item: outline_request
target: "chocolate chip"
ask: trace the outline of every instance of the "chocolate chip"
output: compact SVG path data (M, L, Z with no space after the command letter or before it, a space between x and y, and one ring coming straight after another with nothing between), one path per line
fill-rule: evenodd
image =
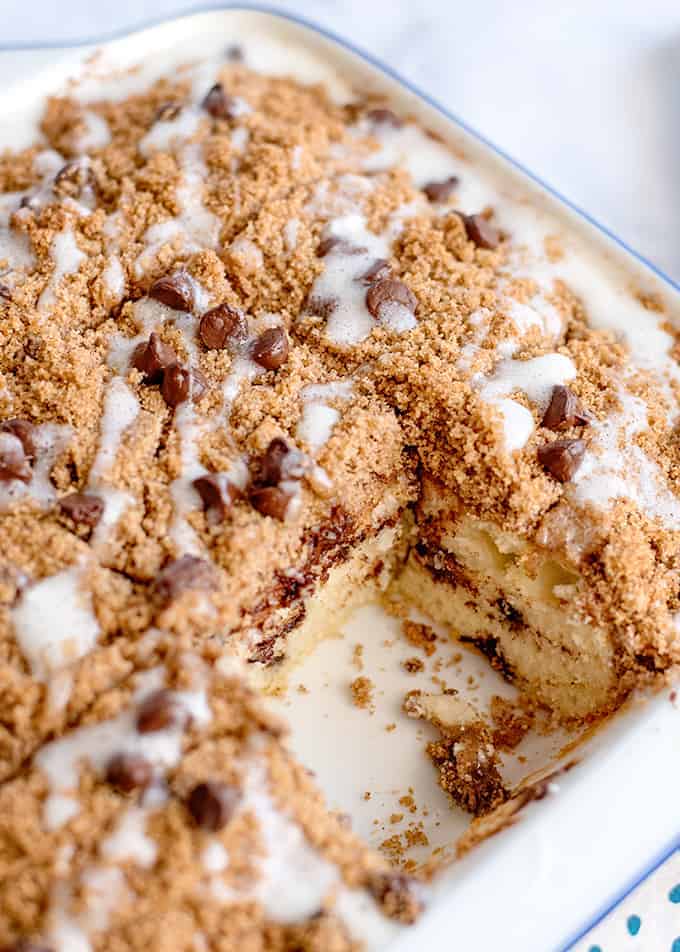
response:
M184 555L178 559L171 561L160 571L153 585L153 593L162 604L167 605L186 591L197 590L211 590L215 588L217 583L217 577L213 566L210 562L192 555Z
M206 349L222 349L228 346L233 346L246 339L247 333L247 325L245 317L241 311L227 304L223 303L205 313L201 318L199 325L199 336Z
M121 792L127 794L137 789L145 789L151 782L153 775L153 768L149 761L140 755L134 754L122 753L113 756L106 766L106 781ZM149 732L148 728L141 733Z
M158 109L155 117L157 121L171 121L177 118L182 109L182 105L179 103L171 101L162 104Z
M254 343L252 351L252 359L267 370L275 370L279 368L287 361L289 354L289 345L286 331L280 327L273 327L262 332Z
M556 385L552 392L550 402L545 412L541 425L553 431L558 431L573 426L587 426L590 421L588 415L584 413L579 400L570 388L562 385Z
M398 128L402 127L403 123L402 119L395 114L391 109L384 107L377 107L369 110L366 115L370 121L376 125L386 125L394 128Z
M152 332L148 342L138 344L133 353L131 360L131 366L144 374L146 384L156 384L161 382L165 369L177 363L177 355L172 347L164 343L156 332Z
M215 781L207 781L199 784L192 789L187 800L187 807L197 826L207 831L216 832L222 829L229 822L240 799L240 792L235 788L224 783Z
M29 461L33 461L36 455L35 434L35 430L34 425L27 420L19 418L12 419L0 422L0 432L10 433L18 438L21 443L26 457Z
M572 440L559 440L540 446L537 451L539 461L546 470L559 482L565 482L571 479L581 464L585 450L585 443L577 438Z
M390 277L381 278L370 286L366 294L366 306L374 318L379 318L381 310L385 306L397 303L408 309L412 313L416 311L417 300L412 291L400 280Z
M476 246L486 249L493 250L497 248L500 241L500 234L497 228L484 216L480 214L463 215L462 218L468 239L473 242Z
M231 509L234 499L238 496L239 492L237 488L223 476L215 474L210 474L196 478L192 485L202 499L208 523L214 525L223 522L227 512Z
M54 178L54 191L59 195L79 198L87 187L92 188L95 183L93 172L89 165L78 158L65 164Z
M277 486L281 481L300 479L304 476L308 468L304 455L290 445L282 438L276 437L270 443L261 458L258 476L258 484L268 486Z
M202 103L202 108L214 118L219 119L233 119L237 114L236 103L233 97L226 94L221 83L217 83L207 93Z
M330 253L345 255L351 255L364 254L367 250L365 247L356 245L349 241L338 236L331 235L322 239L317 248L316 253L318 257L325 257Z
M445 202L448 199L459 184L459 180L457 176L451 176L441 181L432 181L423 186L423 191L430 202L435 203Z
M186 271L180 270L156 280L149 290L149 297L159 301L172 309L184 312L189 312L193 309L195 301L194 287L192 279Z
M423 904L418 882L406 874L396 872L374 873L369 880L368 887L374 897L381 907L386 916L404 923L413 923L422 910Z
M175 363L164 371L161 386L161 393L168 406L175 408L190 399L195 402L201 399L207 388L207 381L203 374L197 369L190 369Z
M12 301L12 293L10 288L4 283L0 282L0 299L7 301Z
M356 280L368 286L380 280L391 276L391 269L389 263L386 259L379 258Z
M30 482L32 475L31 468L20 439L10 432L0 432L0 481L9 481L15 479L26 483Z
M137 731L142 734L151 733L163 730L169 727L184 726L188 720L188 714L181 702L173 693L165 689L160 689L147 696L140 704L137 711L136 724Z
M243 47L238 44L231 44L226 48L225 53L226 59L232 62L243 62L245 55Z
M293 495L279 486L256 486L250 489L249 499L254 508L263 515L272 517L282 522L286 520Z
M93 494L74 492L60 499L58 505L62 514L71 520L78 527L82 526L91 529L98 524L104 511L104 501L98 496Z

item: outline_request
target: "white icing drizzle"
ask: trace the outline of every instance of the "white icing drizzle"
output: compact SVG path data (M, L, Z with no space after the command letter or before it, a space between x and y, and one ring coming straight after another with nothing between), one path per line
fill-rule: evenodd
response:
M148 868L152 866L157 856L157 843L146 834L146 824L149 811L145 807L131 806L122 814L114 831L101 842L100 849L102 857L108 861L120 861L131 860L141 867Z
M408 170L417 186L422 186L433 181L441 181L455 174L460 165L447 146L424 133L420 127L409 123L396 128L388 123L374 124L370 119L361 118L350 131L360 137L372 136L376 138L379 144L379 149L369 155L362 163L364 170L368 172L376 172L386 170L398 165Z
M285 248L289 252L293 252L297 245L298 238L299 220L296 218L292 218L285 223L283 234Z
M77 245L72 229L67 228L54 236L51 247L51 253L54 264L54 270L38 301L38 310L43 313L49 310L55 303L57 290L63 278L78 271L86 256Z
M199 442L207 428L197 418L193 405L189 402L185 402L175 409L174 424L180 439L180 475L172 481L170 488L174 509L173 519L169 533L180 554L188 553L197 554L203 550L195 530L189 525L186 516L197 508L199 497L192 485L194 480L208 472L200 461L199 450Z
M139 141L138 148L143 155L148 156L157 151L171 151L173 146L182 144L196 134L202 120L206 120L206 113L193 106L187 106L179 111L173 119L160 119L156 121L145 136Z
M340 414L338 410L323 403L315 402L308 402L303 408L303 413L296 430L296 436L307 448L312 455L316 455L329 439L336 424L340 418Z
M32 467L32 476L29 484L16 480L0 483L0 511L7 509L18 499L27 496L42 507L47 507L53 502L57 495L50 478L50 472L55 461L68 443L72 435L72 429L66 425L47 423L34 427L33 436L36 447L36 457Z
M76 142L76 148L80 153L103 148L109 144L111 140L111 134L107 121L97 113L91 110L84 110L81 114L81 119L84 125L84 129L78 136Z
M228 865L228 855L226 850L220 841L214 838L206 846L203 851L201 858L204 869L209 873L219 873L224 871Z
M548 403L554 386L567 383L576 377L576 369L570 358L558 353L553 353L523 361L509 359L501 361L496 367L492 376L484 378L480 375L472 381L479 387L482 399L495 405L502 415L505 447L508 453L520 449L524 446L534 430L533 416L526 407L507 396L517 390L523 391L531 401L538 405L539 410L544 410Z
M79 728L44 746L36 755L35 763L45 774L49 784L49 794L45 803L44 822L49 829L58 828L64 820L70 818L68 809L64 809L64 800L72 800L71 816L76 815L80 808L77 796L79 764L87 760L97 772L103 772L112 755L124 752L141 756L157 767L170 768L179 762L182 748L183 728L181 724L172 725L162 730L141 734L135 729L136 707L132 705L114 718L104 722ZM211 714L205 692L201 690L173 692L199 727L209 723ZM115 850L133 841L136 849L147 855L139 841L141 818L133 817L128 827L123 827L121 838L115 839L109 849ZM140 687L135 694L136 702L162 685L162 670L156 669L139 676Z
M229 253L231 257L235 258L246 273L252 273L262 268L264 261L261 249L252 241L244 236L239 236L231 242L229 249Z
M70 665L90 652L94 646L100 633L100 628L91 606L91 598L82 586L83 567L75 565L26 588L18 602L11 610L12 621L17 642L35 677L44 680L53 672Z
M122 437L129 426L135 421L140 409L139 403L134 393L121 377L114 377L107 388L104 400L104 407L100 427L99 448L90 472L90 485L95 486L105 477L115 462Z
M367 309L365 301L367 288L360 279L377 259L387 257L389 252L387 240L368 231L363 215L351 214L335 219L330 226L330 234L350 242L354 246L367 249L362 253L349 255L333 248L324 259L324 270L314 283L311 296L324 301L333 301L337 304L327 320L325 332L328 338L339 345L350 346L366 339L377 322ZM399 332L415 327L415 319L412 314L400 305L395 305L393 310L383 307L380 322Z
M635 442L635 436L648 428L648 409L641 399L622 389L618 393L623 409L603 421L592 421L591 428L593 435L580 466L573 477L569 492L580 505L589 504L605 510L618 498L631 499L650 519L658 519L667 529L680 530L680 500L665 486L665 477L659 467Z
M146 251L137 260L135 267L138 277L142 277L163 246L174 240L179 241L185 253L189 253L217 247L221 224L219 219L203 205L203 188L208 175L200 144L190 142L181 151L181 162L183 177L182 183L176 189L176 201L180 209L180 214L150 227L145 234Z
M341 415L337 409L328 405L325 401L329 399L344 400L350 397L353 386L353 380L343 380L320 385L309 385L302 390L303 409L302 416L297 426L296 433L296 438L306 446L311 455L315 457L328 440Z
M113 252L108 257L106 266L102 272L102 279L107 296L107 304L112 305L118 303L122 300L126 287L126 281L124 271L119 256Z

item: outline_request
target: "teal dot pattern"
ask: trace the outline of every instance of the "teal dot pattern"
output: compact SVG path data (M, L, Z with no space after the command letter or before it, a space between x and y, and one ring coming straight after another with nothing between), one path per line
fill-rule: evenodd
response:
M596 922L588 932L562 952L680 952L680 846L676 846L671 852Z

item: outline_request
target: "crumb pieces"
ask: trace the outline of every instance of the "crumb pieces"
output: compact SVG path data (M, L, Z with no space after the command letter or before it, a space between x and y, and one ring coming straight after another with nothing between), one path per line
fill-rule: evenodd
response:
M513 751L523 739L534 723L534 714L528 703L521 698L516 701L510 700L495 694L491 699L490 712L494 727L492 734L493 743L500 750Z
M369 791L365 791L363 795L363 799L364 801L368 801L371 799L372 795L373 794Z
M433 655L436 649L437 636L430 626L405 619L402 626L402 630L405 637L408 642L421 650L429 657Z
M354 645L352 656L352 664L357 670L362 671L363 669L363 660L364 646L358 643Z
M354 706L361 709L367 709L372 713L375 709L373 698L375 687L373 681L369 678L365 676L360 676L352 681L350 687Z
M388 724L387 724L385 728L386 732L393 732L396 728L396 723L392 722Z
M309 690L304 684L300 683L299 685L298 683L297 689L296 689L299 694L309 694Z
M402 821L404 817L404 813L394 813L390 815L389 820L390 824L396 824Z
M401 806L407 809L411 813L417 812L417 806L415 801L412 795L404 795L398 801Z
M414 674L422 672L425 666L423 660L417 657L413 657L406 659L402 662L402 666L405 671L410 674Z

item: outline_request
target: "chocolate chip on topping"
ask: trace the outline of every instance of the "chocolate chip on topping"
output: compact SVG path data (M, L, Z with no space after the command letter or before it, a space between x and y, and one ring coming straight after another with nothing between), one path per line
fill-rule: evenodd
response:
M32 474L30 464L26 457L23 446L19 438L10 432L0 432L0 481L9 481L15 479L26 483L30 482Z
M282 522L286 520L293 495L279 486L256 486L250 489L249 499L254 508L263 515L272 517Z
M356 245L348 240L335 235L329 235L321 240L317 248L316 253L318 257L325 257L332 252L336 254L347 255L365 254L367 250L365 247Z
M286 331L281 327L272 327L262 332L256 340L252 350L252 359L267 370L277 370L287 361L289 354L289 345Z
M382 308L387 305L397 303L408 309L412 313L416 311L417 299L411 290L400 280L390 277L381 278L370 286L366 294L366 306L373 317L378 319Z
M563 385L556 385L552 392L550 402L545 412L541 425L551 430L556 431L573 426L587 426L591 422L588 416L583 410L579 400L570 388Z
M240 310L227 304L223 303L203 314L199 324L199 336L206 349L222 349L230 345L234 345L245 340L247 333L247 325L245 317Z
M451 176L441 181L432 181L423 186L423 191L430 202L435 203L443 202L447 200L459 184L459 178L456 176Z
M12 419L0 422L0 433L9 433L17 437L21 442L26 458L30 461L34 461L36 454L36 447L34 438L35 432L34 425L27 420L19 418Z
M131 359L131 366L144 374L146 384L156 384L161 382L165 369L177 363L177 355L172 347L164 343L156 332L151 332L148 342L137 345Z
M571 479L581 464L585 450L585 442L578 439L568 440L559 440L540 446L537 451L539 462L557 481L564 483Z
M164 371L161 386L161 393L168 406L175 408L190 398L194 401L200 400L207 388L207 380L199 370L187 368L175 363Z
M497 228L484 216L480 214L463 215L462 218L468 239L473 242L476 246L486 249L493 250L497 248L500 241L500 234Z
M226 479L215 474L210 474L196 478L192 485L202 499L208 523L212 525L216 525L224 521L226 514L232 506L234 500L239 494L237 487Z
M199 784L192 789L187 800L187 807L197 826L207 831L216 832L225 827L230 820L241 797L240 792L235 788L224 783L215 781L207 781Z
M156 113L156 121L171 121L177 118L183 106L179 103L170 101L165 103L161 104Z
M369 110L366 115L375 125L388 125L394 128L398 128L402 127L403 123L402 119L395 114L391 109L384 107L377 107Z
M147 696L138 707L136 719L136 728L138 732L143 734L157 732L170 727L185 726L189 718L188 713L176 695L165 689L160 689Z
M58 505L62 514L72 520L76 527L82 526L91 529L98 524L104 511L104 501L98 496L93 494L74 492L60 499Z
M178 270L155 281L149 291L149 297L159 301L172 309L184 312L189 312L193 309L195 301L194 287L192 279L186 271Z
M237 114L235 100L230 96L226 94L221 83L216 83L208 92L204 98L202 104L203 109L216 119L233 119Z
M0 282L0 298L7 301L11 301L12 297L12 293L10 288L5 284Z
M153 771L151 763L139 754L122 753L112 756L106 767L106 781L121 792L127 794L136 789L145 789L151 782L153 775Z
M190 555L184 555L178 559L171 561L159 572L152 589L155 596L162 604L167 605L186 591L195 590L211 590L215 588L217 583L216 573L212 564L206 560Z
M277 486L282 480L302 479L308 468L304 455L294 448L289 446L287 442L281 437L276 437L270 442L261 459L258 477L258 485Z
M391 276L391 267L386 259L379 258L356 280L368 286L380 280Z
M95 183L93 172L89 165L79 159L74 159L63 166L54 178L54 190L58 195L69 196L73 198L78 198L86 187L92 188Z

